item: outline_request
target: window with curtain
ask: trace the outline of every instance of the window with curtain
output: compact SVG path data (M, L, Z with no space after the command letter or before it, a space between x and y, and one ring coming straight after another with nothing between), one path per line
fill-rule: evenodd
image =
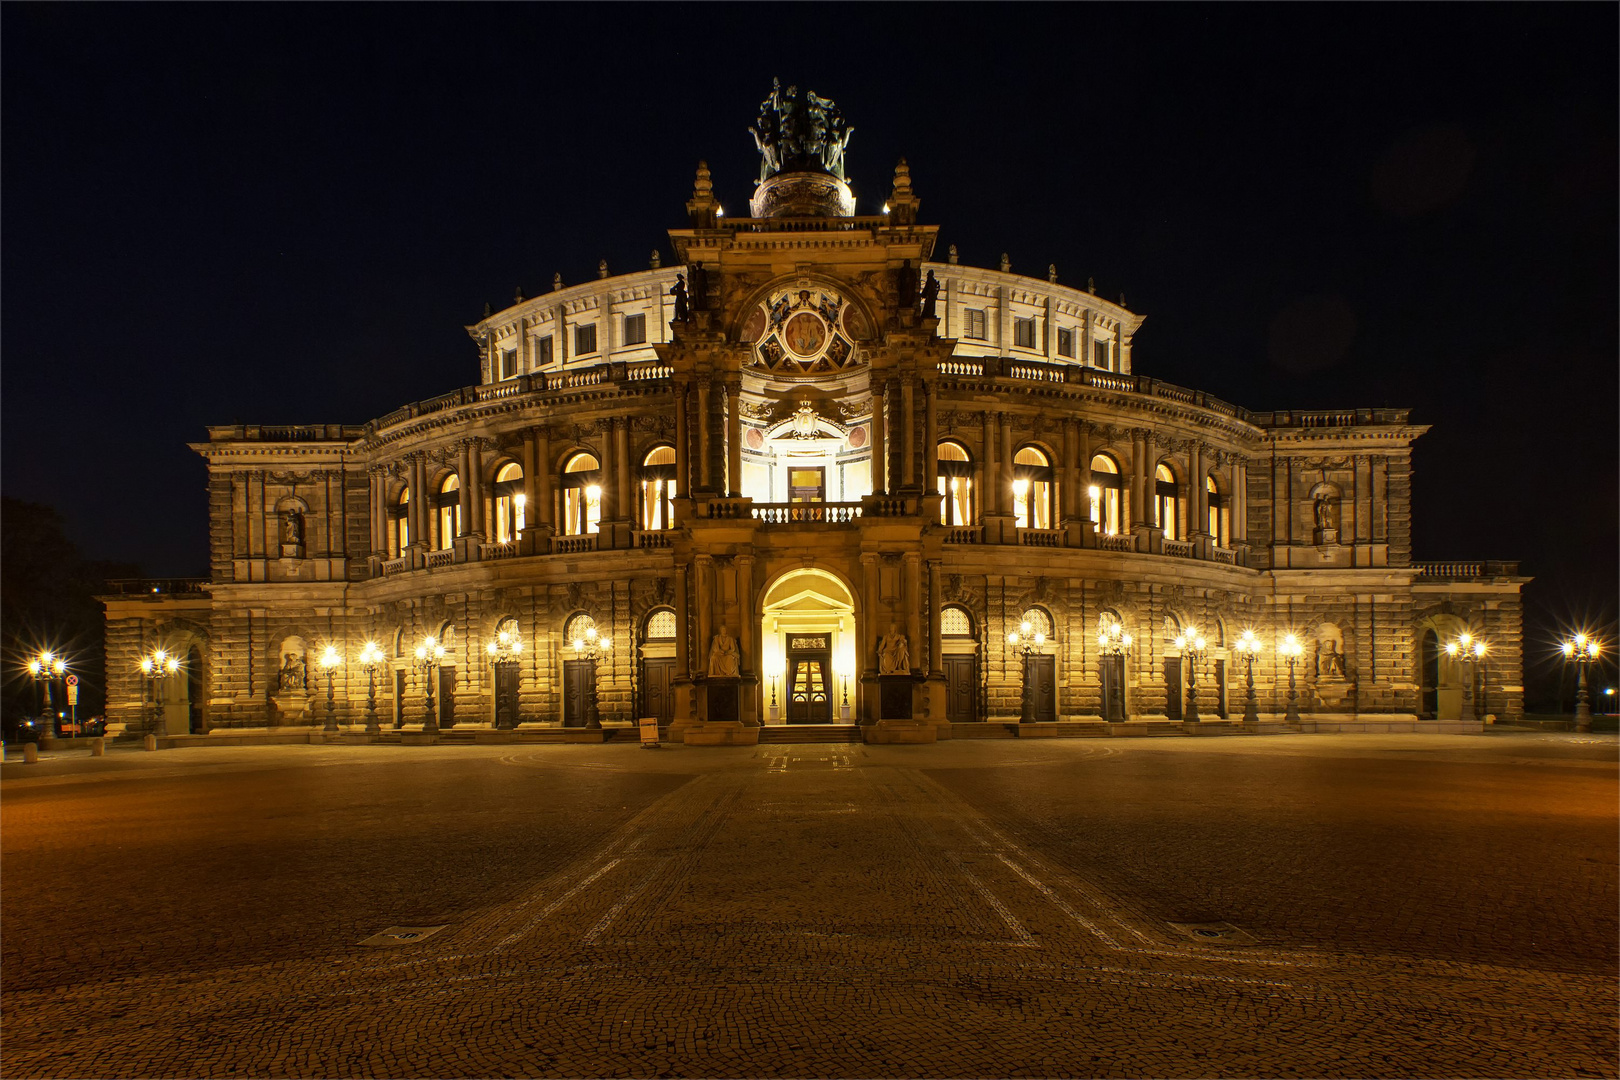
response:
M1015 523L1017 528L1053 529L1053 495L1055 486L1049 458L1041 449L1025 446L1014 455L1014 478L1012 486Z
M938 475L938 491L943 497L941 504L941 524L957 526L974 524L973 491L973 469L970 455L964 446L952 440L939 442L937 449Z

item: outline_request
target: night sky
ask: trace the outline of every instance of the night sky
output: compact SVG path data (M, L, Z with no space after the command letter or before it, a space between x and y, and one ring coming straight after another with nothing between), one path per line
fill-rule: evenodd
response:
M855 128L848 164L861 213L881 205L897 158L907 156L925 219L970 263L1044 276L1047 265L1148 317L1133 350L1135 370L1258 409L1405 405L1434 430L1416 444L1416 559L1519 559L1529 575L1530 661L1569 620L1614 619L1617 587L1617 9L1616 5L902 6L7 5L3 9L3 489L8 495L56 506L89 557L138 562L149 575L206 574L205 467L186 445L213 423L355 423L477 381L477 355L463 328L492 304L589 279L603 257L615 273L640 269L683 217L697 160L708 159L723 204L743 214L758 160L747 128L774 75L835 99Z

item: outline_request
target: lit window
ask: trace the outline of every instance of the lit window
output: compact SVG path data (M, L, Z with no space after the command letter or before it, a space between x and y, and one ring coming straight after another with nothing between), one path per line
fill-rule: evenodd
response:
M596 534L599 530L601 511L600 465L596 458L588 453L580 452L570 457L564 467L563 484L563 534L568 535Z
M1075 331L1071 328L1060 328L1058 332L1057 351L1059 355L1071 358L1075 357Z
M525 526L525 498L522 468L516 463L507 463L496 473L494 488L495 522L494 527L496 543L506 543L516 540Z
M1208 504L1208 518L1207 529L1215 544L1222 547L1228 546L1230 537L1231 523L1231 500L1219 492L1215 479L1213 475L1205 477Z
M982 309L964 309L964 326L963 337L972 340L987 340L987 325L986 312Z
M409 506L410 492L407 486L401 492L396 503L390 510L389 547L389 557L395 559L400 558L410 543L409 528Z
M1182 508L1178 485L1172 472L1166 464L1161 463L1155 471L1155 509L1159 525L1166 539L1177 540L1182 539L1181 512Z
M535 363L536 367L542 367L550 364L553 359L553 336L548 334L536 340Z
M1053 527L1053 471L1045 453L1035 447L1026 447L1015 453L1013 489L1015 526L1020 528L1049 529Z
M517 373L517 350L513 349L503 349L500 356L499 379L506 380L515 377Z
M1097 454L1091 461L1091 480L1088 493L1090 502L1090 516L1100 532L1106 535L1116 535L1123 531L1122 512L1122 479L1118 464L1107 454Z
M589 355L597 352L597 328L595 323L575 327L575 342L574 353L576 357Z
M629 345L642 344L646 342L646 314L625 315L623 327L623 345Z
M972 502L973 469L968 451L959 443L947 440L938 444L938 491L943 497L941 504L941 524L957 526L974 523L974 510Z
M671 446L661 446L653 449L645 456L641 470L642 528L649 531L673 528L673 502L676 495L676 452Z
M667 609L662 609L652 614L648 620L646 634L647 640L673 640L676 636L677 625L674 611Z
M955 605L944 606L941 612L941 630L942 636L960 637L972 637L972 626L969 614L963 607Z
M1014 318L1014 346L1022 348L1035 349L1035 320L1031 318Z
M436 500L438 534L436 547L441 550L450 548L460 532L461 525L460 514L460 485L458 475L452 474L441 483Z

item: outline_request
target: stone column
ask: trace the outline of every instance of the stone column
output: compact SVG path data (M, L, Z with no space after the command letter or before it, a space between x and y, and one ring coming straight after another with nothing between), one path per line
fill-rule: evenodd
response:
M1012 425L1009 417L1003 413L997 416L1000 431L998 463L997 498L999 507L1009 514L1013 514L1015 510L1012 499L1012 485L1014 477L1012 443Z
M996 414L987 411L982 414L983 432L978 499L981 509L981 516L999 513L1001 501L996 480L995 454L996 436ZM986 536L984 541L992 542L990 537Z
M735 561L735 568L737 575L738 615L737 637L740 653L740 672L744 675L758 675L762 673L756 659L755 639L758 626L753 611L753 571L754 557L750 555L738 555Z
M871 388L872 434L871 444L872 452L872 490L874 494L885 494L887 490L887 451L885 401L884 385L875 378Z
M700 555L696 559L696 605L697 655L692 662L697 674L705 674L710 640L713 632L713 598L714 568L712 556Z
M473 521L473 484L471 474L473 453L471 440L463 440L458 449L457 469L460 481L458 493L459 515L457 532L458 536L466 536L472 531Z
M691 661L688 642L690 634L687 571L686 564L677 562L675 566L675 612L677 625L676 644L676 678L691 678Z
M413 544L427 550L430 543L429 519L431 511L427 489L427 466L425 455L419 452L413 456L411 464L411 496L409 502L412 520L410 535Z
M711 444L709 435L710 429L710 385L706 379L698 384L698 430L700 471L699 476L699 486L706 490L712 490Z
M922 646L921 621L922 602L921 587L921 555L916 552L907 552L905 556L905 577L906 629L908 643L913 652L911 659L912 667L920 668L922 657L918 654Z
M371 554L387 559L386 522L386 478L380 470L374 467L369 472L370 485L371 543Z
M1079 507L1078 515L1090 520L1091 514L1089 490L1092 484L1091 462L1093 455L1091 445L1091 432L1090 425L1084 422L1077 423L1078 433L1077 490L1076 499Z
M741 497L741 431L739 406L740 390L740 380L726 383L727 412L725 429L727 456L727 492L732 497Z
M1188 538L1193 538L1208 532L1208 511L1207 488L1205 482L1205 469L1204 446L1195 440L1189 453L1189 496L1187 503L1191 519L1187 532Z
M689 496L692 485L688 439L688 385L684 382L677 382L675 386L675 436L677 496Z
M1234 542L1247 542L1247 469L1246 460L1235 457L1232 472L1232 533Z
M631 519L634 528L635 509L632 493L631 477L632 469L629 448L629 418L622 418L615 427L615 446L618 513L618 517Z
M488 536L486 505L482 461L482 449L478 440L474 439L468 442L468 474L463 483L471 488L471 497L472 517L468 531L480 540Z
M901 379L901 407L903 411L902 429L903 433L901 471L901 485L908 489L915 486L915 464L916 454L914 392L914 378L908 375Z
M535 515L536 521L548 535L555 530L555 510L552 477L552 457L550 451L549 428L543 427L532 430L532 436L535 459L533 498L535 505L526 508L526 512Z
M925 381L923 385L925 401L925 444L923 448L925 467L925 493L931 494L938 490L938 448L939 436L937 391L933 382Z
M1066 418L1063 423L1063 443L1062 484L1060 492L1060 521L1071 519L1077 516L1077 507L1079 503L1077 463L1078 449L1077 422L1072 418Z
M929 619L928 663L927 669L931 677L943 675L942 656L941 560L933 559L928 561Z
M867 552L861 555L863 582L862 623L860 638L862 654L860 658L858 678L875 674L876 668L875 658L879 616L878 557L876 553Z

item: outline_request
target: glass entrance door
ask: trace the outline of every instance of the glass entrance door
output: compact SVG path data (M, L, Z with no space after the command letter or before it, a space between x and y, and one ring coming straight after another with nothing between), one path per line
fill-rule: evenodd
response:
M789 635L787 654L787 723L808 723L823 724L832 722L832 680L830 638L826 634Z

